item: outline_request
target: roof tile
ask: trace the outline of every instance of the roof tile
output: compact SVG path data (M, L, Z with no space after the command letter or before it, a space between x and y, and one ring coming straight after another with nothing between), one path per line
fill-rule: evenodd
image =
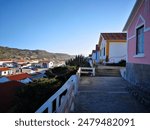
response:
M126 33L101 33L101 34L105 40L126 40Z
M30 75L26 73L20 73L22 74L12 75L11 75L7 77L11 80L22 80L27 78L31 78L31 75Z
M0 71L5 71L10 70L10 69L6 67L2 67L1 66Z

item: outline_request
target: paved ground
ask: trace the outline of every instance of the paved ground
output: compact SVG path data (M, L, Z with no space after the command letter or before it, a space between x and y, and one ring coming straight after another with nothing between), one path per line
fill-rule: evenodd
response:
M78 95L76 96L75 111L75 112L82 113L138 113L142 112L143 113L148 112L148 111L145 106L144 106L137 101L133 96L129 94L125 87L130 84L120 77L82 77L80 83Z

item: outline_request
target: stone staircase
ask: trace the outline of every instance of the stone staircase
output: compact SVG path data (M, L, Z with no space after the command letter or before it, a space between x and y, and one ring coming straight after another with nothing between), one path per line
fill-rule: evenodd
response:
M96 69L96 76L105 77L121 77L120 70L120 68L119 67L105 66L98 66Z

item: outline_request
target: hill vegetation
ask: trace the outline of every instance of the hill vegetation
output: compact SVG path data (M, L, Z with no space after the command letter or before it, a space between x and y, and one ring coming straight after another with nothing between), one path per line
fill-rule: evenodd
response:
M26 60L32 60L36 59L41 60L48 60L53 59L55 61L60 61L64 60L64 61L69 59L73 56L67 54L61 53L51 53L44 50L36 50L20 49L14 48L4 47L0 46L0 60L6 59L17 60L23 59Z

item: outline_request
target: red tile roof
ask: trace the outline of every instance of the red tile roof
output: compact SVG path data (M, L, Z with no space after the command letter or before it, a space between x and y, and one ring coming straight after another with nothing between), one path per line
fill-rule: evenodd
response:
M24 60L17 60L17 62L27 62Z
M31 78L31 75L30 75L26 73L20 73L22 74L12 75L11 75L7 77L11 80L22 80L27 78Z
M101 34L105 40L126 40L126 33L101 33Z
M23 83L16 81L7 81L9 82L1 83L0 84L0 89L1 91L2 87L19 87L25 85Z
M0 71L5 71L10 70L10 69L6 67L2 67L1 66Z
M25 85L24 84L16 81L11 81L4 83L0 83L0 105L1 103L0 108L0 112L8 112L8 111L12 106L15 100L16 90L21 87Z

